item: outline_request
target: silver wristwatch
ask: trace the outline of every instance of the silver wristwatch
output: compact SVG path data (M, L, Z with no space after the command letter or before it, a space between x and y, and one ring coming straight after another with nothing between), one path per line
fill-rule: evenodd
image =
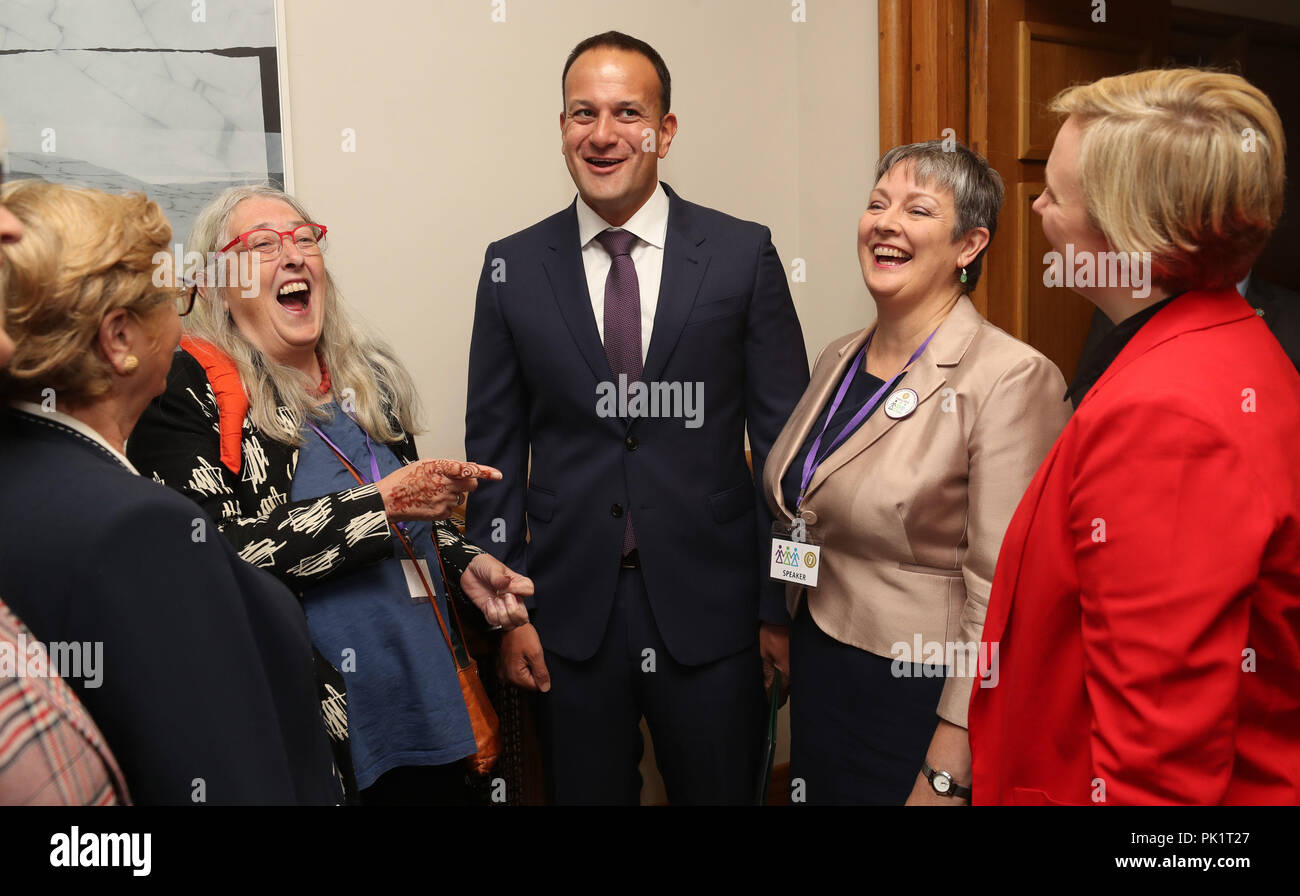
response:
M961 798L969 800L972 794L971 788L959 785L954 780L950 772L932 769L928 763L923 761L922 771L936 793L942 796Z

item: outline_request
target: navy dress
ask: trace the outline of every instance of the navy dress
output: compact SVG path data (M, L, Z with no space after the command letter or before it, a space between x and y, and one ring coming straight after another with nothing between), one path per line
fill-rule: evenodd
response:
M312 638L320 652L341 671L347 684L351 748L358 786L365 790L388 770L405 767L447 765L475 753L475 741L451 654L427 597L413 597L401 561L410 559L400 541L393 538L394 557L305 589L304 606ZM292 502L355 488L356 480L317 433L307 427L290 493ZM333 418L318 425L368 481L372 477L370 457L373 450L381 478L402 466L395 454L382 443L367 438L361 427L332 402L327 407ZM429 523L405 523L416 556L427 558L430 582L434 585L443 620L452 625Z

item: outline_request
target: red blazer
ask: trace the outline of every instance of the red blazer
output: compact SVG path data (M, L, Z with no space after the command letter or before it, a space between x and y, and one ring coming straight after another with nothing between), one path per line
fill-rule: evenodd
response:
M990 675L974 689L968 719L976 804L1300 804L1300 377L1268 329L1234 290L1185 293L1145 324L1086 396L1035 476L1008 528L999 557L983 634Z

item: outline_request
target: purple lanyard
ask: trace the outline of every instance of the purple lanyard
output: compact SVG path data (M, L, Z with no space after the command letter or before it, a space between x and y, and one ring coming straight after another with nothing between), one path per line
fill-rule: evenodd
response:
M873 330L844 379L826 415L826 420L820 432L810 448L803 467L800 493L796 503L796 510L800 506L809 485L818 467L856 428L874 409L898 375L886 381L840 431L829 446L824 457L818 459L821 441L835 413L842 403L859 368L864 366L866 353L874 334ZM915 351L903 367L903 372L914 363L928 345L936 331L937 327Z
M361 428L366 441L367 449L369 455L372 478L370 482L377 482L381 477L375 453L370 438L358 422L357 427ZM340 448L312 421L307 422L313 431L342 457L348 457L347 453Z
M361 430L365 438L370 461L370 465L372 478L370 482L377 482L382 478L374 449L368 434L362 426L349 414L348 416ZM347 458L348 454L340 448L313 422L309 420L307 425L341 457ZM404 533L408 533L408 526L406 521L395 523Z

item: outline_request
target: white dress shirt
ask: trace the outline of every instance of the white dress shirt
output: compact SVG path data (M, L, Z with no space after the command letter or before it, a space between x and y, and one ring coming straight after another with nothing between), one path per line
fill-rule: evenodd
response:
M14 409L72 430L87 440L107 450L127 469L134 474L140 475L138 471L121 451L114 447L99 433L83 422L63 412L45 410L41 405L26 401L14 401L11 405Z
M628 230L639 239L630 252L637 274L640 295L642 360L646 358L651 338L661 283L663 259L669 210L669 198L660 183L653 194L627 222L618 228L612 227L579 196L576 205L582 256L594 317L602 343L604 339L604 301L606 281L611 267L611 256L594 237L606 230Z

